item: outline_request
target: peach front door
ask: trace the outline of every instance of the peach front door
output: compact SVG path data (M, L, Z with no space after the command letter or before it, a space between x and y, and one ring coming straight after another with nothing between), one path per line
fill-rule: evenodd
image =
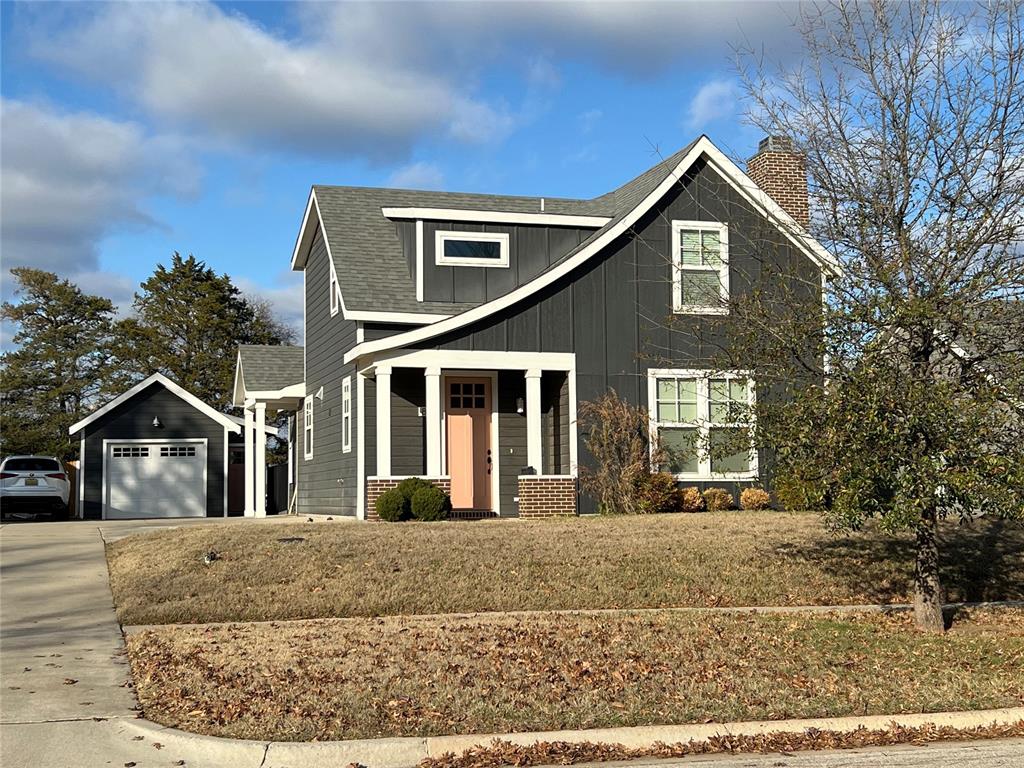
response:
M491 478L492 458L490 442L491 384L490 379L465 377L467 378L447 378L445 384L446 437L448 474L451 478L451 496L453 509L491 510Z

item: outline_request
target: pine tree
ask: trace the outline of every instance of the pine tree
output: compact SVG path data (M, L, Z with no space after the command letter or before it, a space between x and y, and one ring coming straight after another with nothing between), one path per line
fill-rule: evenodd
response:
M4 404L0 412L0 442L3 454L40 453L71 460L77 456L78 442L71 440L67 429L91 410L102 397L112 369L112 337L114 306L108 299L83 293L76 285L49 272L25 267L12 269L11 273L18 284L16 302L5 302L0 309L2 320L18 327L13 339L15 348L0 357L0 389Z

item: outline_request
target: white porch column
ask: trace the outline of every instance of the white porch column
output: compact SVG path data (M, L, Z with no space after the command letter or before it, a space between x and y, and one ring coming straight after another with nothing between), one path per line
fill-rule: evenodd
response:
M391 367L386 365L377 365L376 370L376 434L377 438L376 453L376 476L389 476L391 472L391 405L390 401L391 387L390 383L391 373Z
M525 371L526 385L527 448L527 462L529 466L533 467L537 474L543 474L542 461L541 397L541 379L542 371L538 369L529 369Z
M255 443L254 448L255 458L254 517L266 517L266 439L265 424L266 402L256 402L255 407Z
M441 372L439 367L427 367L425 371L425 392L426 472L429 477L439 477L442 473L441 426L441 388L440 384Z
M244 405L244 458L245 480L245 491L244 516L254 516L255 512L254 500L255 496L254 481L255 477L254 436L254 415L251 402Z

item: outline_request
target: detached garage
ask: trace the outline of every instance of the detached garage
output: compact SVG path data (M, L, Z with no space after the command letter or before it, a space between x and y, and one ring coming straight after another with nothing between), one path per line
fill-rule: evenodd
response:
M80 435L79 493L81 516L87 519L122 519L226 516L228 508L228 462L231 437L242 432L234 419L217 411L161 374L154 374L70 428L70 433Z

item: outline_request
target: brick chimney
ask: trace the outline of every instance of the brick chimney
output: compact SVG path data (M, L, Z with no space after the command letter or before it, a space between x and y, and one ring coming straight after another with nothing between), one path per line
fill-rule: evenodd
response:
M747 161L747 175L783 209L805 228L809 225L809 214L808 191L805 157L796 151L790 138L783 136L769 136L760 141L757 153Z

